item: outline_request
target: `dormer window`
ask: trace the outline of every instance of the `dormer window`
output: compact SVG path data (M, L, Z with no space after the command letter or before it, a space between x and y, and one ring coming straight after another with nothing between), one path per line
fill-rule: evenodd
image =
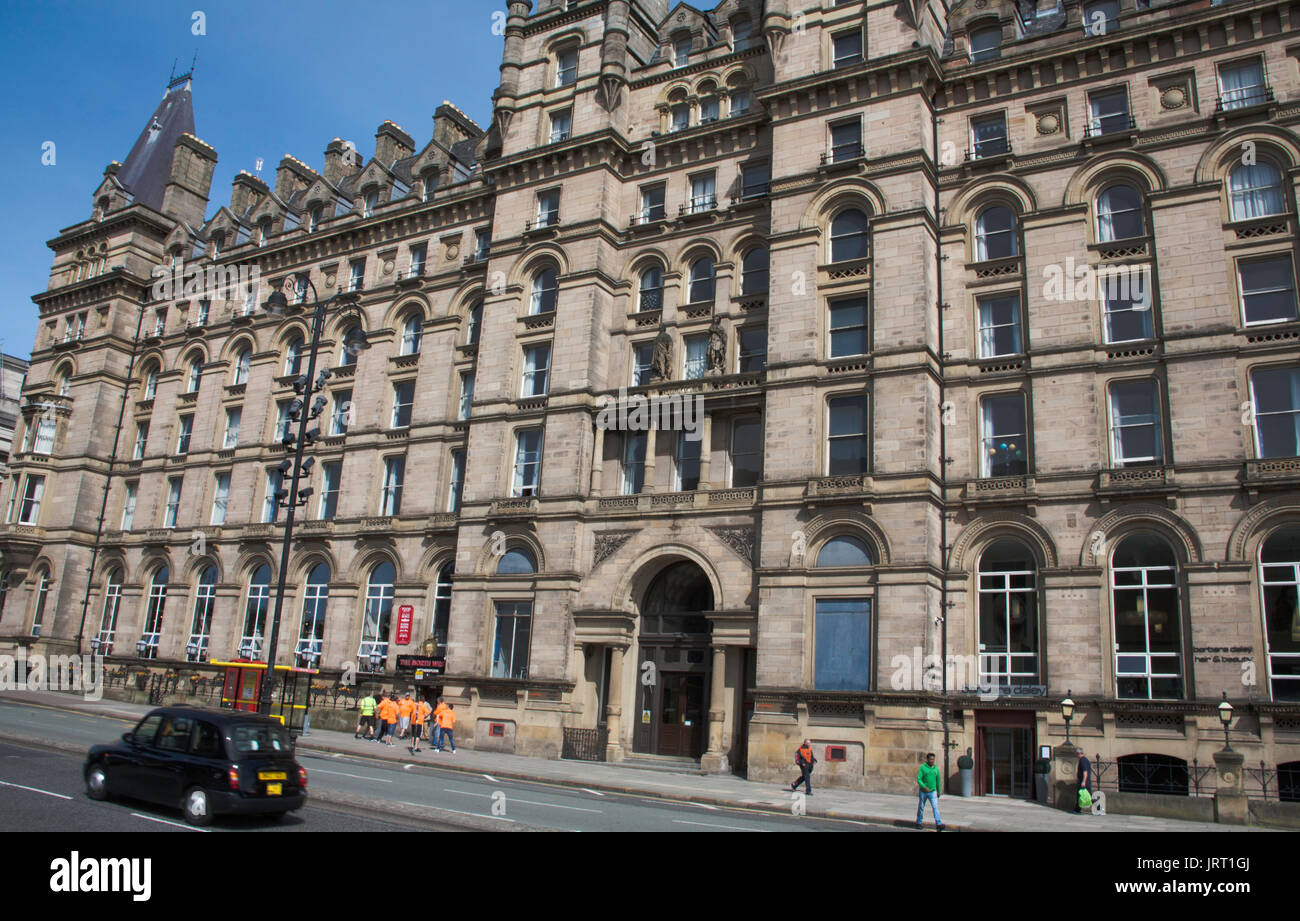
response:
M747 49L751 46L751 42L753 27L751 21L743 18L735 20L732 24L733 51L742 51Z
M364 199L363 216L367 218L372 217L378 204L378 190L373 188L366 192Z
M311 234L318 231L323 217L323 210L321 206L317 205L311 208L309 213L308 230Z
M969 38L970 50L970 61L974 63L996 59L1000 57L1000 49L1002 41L1002 27L997 25L992 25L972 31Z
M268 219L259 223L258 228L258 238L257 247L263 246L269 241L272 225L271 221Z
M688 35L683 35L678 37L673 40L673 58L675 67L684 67L688 64L692 46L692 38Z

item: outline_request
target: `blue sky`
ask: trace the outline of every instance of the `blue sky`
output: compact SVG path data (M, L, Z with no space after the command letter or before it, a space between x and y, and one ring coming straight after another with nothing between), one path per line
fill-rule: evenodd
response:
M92 196L109 161L124 159L163 94L174 59L180 72L199 54L193 86L196 134L217 149L219 158L207 214L228 201L233 176L264 158L263 177L273 184L275 166L287 152L320 170L326 145L336 136L352 140L365 158L373 153L375 128L386 118L402 126L422 149L432 136L432 113L446 98L485 128L491 115L490 97L498 82L502 37L492 33L492 11L505 5L487 0L442 0L342 2L335 0L134 0L117 4L55 0L10 0L0 6L0 84L6 87L0 149L0 166L9 190L0 229L0 350L27 358L35 336L38 313L31 296L46 289L53 252L44 244L61 230L90 216ZM55 165L41 164L44 142L55 142ZM205 13L206 35L193 35L195 10Z

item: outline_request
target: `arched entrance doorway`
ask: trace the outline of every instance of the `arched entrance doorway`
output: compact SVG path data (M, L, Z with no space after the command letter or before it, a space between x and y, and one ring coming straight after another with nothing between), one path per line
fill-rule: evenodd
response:
M702 613L713 609L713 592L706 574L694 562L684 561L671 564L654 577L643 596L639 628L638 701L633 751L650 754L699 758L706 749L710 671L710 644L709 623Z

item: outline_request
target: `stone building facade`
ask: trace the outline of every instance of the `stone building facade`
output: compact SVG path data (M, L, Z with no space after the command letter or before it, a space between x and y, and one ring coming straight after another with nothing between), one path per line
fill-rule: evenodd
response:
M330 370L308 498L290 559L280 660L402 685L398 656L425 652L446 666L427 686L456 703L467 745L543 756L676 757L760 779L786 779L797 742L812 739L830 784L907 791L922 753L972 751L980 793L1028 795L1030 761L1066 737L1059 701L1074 699L1073 741L1172 785L1221 745L1215 706L1224 693L1238 706L1232 745L1284 778L1300 756L1300 361L1296 282L1300 5L1276 0L1161 2L727 0L708 12L662 0L510 1L492 123L483 129L445 103L424 148L391 121L379 126L371 159L335 138L320 170L286 156L270 184L241 172L227 203L208 216L215 151L194 136L188 79L176 80L126 163L109 165L89 219L60 232L23 403L27 441L5 500L3 642L49 650L98 647L164 663L262 653L283 525L275 499L285 423L310 336L303 300L355 288L360 306L331 317L320 353ZM155 296L156 266L257 267L255 292ZM679 411L652 428L603 412L643 397L673 398ZM282 314L261 306L279 288L291 304Z

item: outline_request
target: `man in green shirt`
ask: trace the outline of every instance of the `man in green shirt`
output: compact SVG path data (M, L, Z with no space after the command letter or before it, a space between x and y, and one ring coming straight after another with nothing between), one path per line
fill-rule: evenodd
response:
M926 757L926 762L920 766L917 775L917 779L919 787L919 796L916 828L920 830L923 826L924 809L927 802L931 805L937 830L943 830L938 803L939 792L940 772L935 763L935 753L929 753Z
M363 727L366 729L366 740L373 738L375 724L375 711L378 703L369 692L364 698L359 701L360 717L359 723L354 734L354 738L359 738Z

